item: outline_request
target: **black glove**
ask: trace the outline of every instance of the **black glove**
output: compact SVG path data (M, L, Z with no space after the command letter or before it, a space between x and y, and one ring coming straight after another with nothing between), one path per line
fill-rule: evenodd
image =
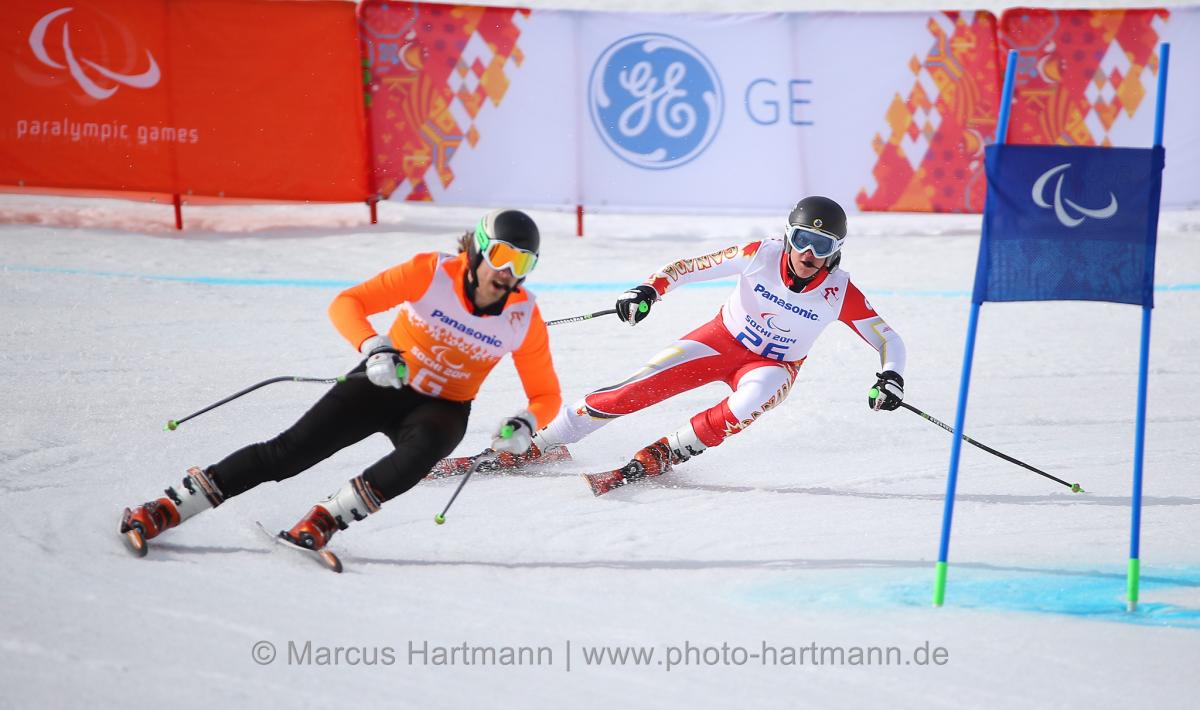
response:
M648 314L652 305L658 299L658 292L651 286L642 284L623 293L616 301L616 309L618 317L632 326L642 321Z
M889 411L897 409L903 399L903 377L894 371L890 370L877 374L877 381L868 394L868 404L874 410L885 410Z

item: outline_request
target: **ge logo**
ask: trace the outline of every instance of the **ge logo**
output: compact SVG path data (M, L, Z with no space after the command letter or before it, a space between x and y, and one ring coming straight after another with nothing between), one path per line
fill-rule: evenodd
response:
M637 167L649 169L670 169L691 161L706 149L718 132L723 112L723 94L719 78L709 61L692 45L666 34L644 33L623 38L608 47L594 65L589 82L589 108L594 125L607 146L621 159Z

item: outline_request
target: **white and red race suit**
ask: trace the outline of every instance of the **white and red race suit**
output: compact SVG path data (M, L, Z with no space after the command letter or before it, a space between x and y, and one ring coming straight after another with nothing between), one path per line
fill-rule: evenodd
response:
M621 382L595 391L562 410L539 436L543 444L574 443L616 418L645 408L675 395L714 381L723 381L734 391L728 398L690 418L691 431L704 447L717 446L727 437L742 430L786 398L800 366L819 335L835 320L846 324L880 353L881 368L903 375L906 351L901 339L874 310L844 270L823 270L798 293L790 290L782 239L767 239L667 264L646 281L661 296L682 285L736 275L738 283L717 316L655 355L643 367Z

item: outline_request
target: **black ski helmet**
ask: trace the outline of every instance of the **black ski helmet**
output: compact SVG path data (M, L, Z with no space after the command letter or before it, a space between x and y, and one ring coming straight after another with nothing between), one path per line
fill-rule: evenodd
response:
M472 273L477 269L482 260L482 255L479 249L480 240L496 240L505 242L517 248L540 254L540 233L534 220L521 210L493 210L482 217L468 242L468 249Z
M465 233L459 246L467 252L469 267L463 275L465 292L475 315L500 315L507 300L507 294L496 303L483 309L477 308L474 304L477 282L477 271L484 258L480 248L481 243L485 245L492 240L503 241L515 247L540 254L540 234L536 224L527 214L518 210L495 210L484 215L477 224L475 230ZM517 280L508 293L519 289L524 280L524 276Z
M541 235L538 230L538 224L528 215L520 210L493 210L481 217L475 227L475 231L468 231L466 243L470 266L470 281L474 281L474 273L485 256L479 250L480 242L485 243L492 240L507 242L516 247L540 255L541 243ZM523 283L524 278L519 278L517 284Z
M811 196L802 199L793 207L788 217L788 226L800 226L843 239L847 233L847 217L841 206L834 200L821 196ZM840 249L826 260L825 268L831 272L837 269L841 259ZM790 241L785 244L785 254L791 250Z

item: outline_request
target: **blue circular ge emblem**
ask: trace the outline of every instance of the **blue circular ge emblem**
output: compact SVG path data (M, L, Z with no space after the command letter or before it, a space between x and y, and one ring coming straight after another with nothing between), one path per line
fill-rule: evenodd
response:
M697 49L684 41L666 34L644 33L622 38L608 47L594 65L589 82L589 106L592 120L605 143L619 158L635 166L648 169L670 169L691 161L706 149L718 132L723 112L723 92L715 69Z

